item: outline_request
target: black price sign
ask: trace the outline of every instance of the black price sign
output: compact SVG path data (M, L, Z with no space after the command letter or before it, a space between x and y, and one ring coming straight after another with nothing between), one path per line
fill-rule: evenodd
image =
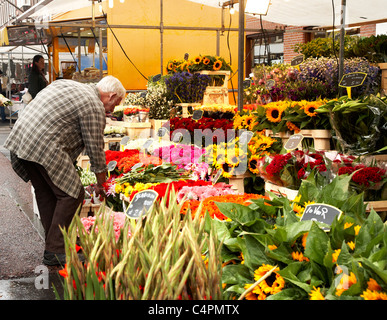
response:
M338 209L337 208L327 204L317 203L313 203L315 204L310 204L306 206L303 214L301 218L301 221L309 220L316 221L327 224L327 225L331 225L336 217L340 218L342 211ZM325 227L321 228L325 231L329 231L329 228Z
M158 74L156 75L152 78L153 79L151 80L155 83L161 80L162 76L161 74Z
M290 137L286 143L285 142L284 148L287 150L293 150L297 148L303 139L305 137L301 134L297 134L290 136Z
M295 56L294 58L292 58L291 62L291 66L297 66L301 64L304 60L304 55L299 55Z
M248 80L244 80L243 83L243 88L246 89L250 87L251 85L251 81L249 78Z
M193 112L192 119L195 120L200 120L202 117L204 112L202 111L204 110L196 110Z
M125 213L128 217L136 219L142 216L145 216L148 211L154 203L158 196L157 192L153 190L145 190L140 192L136 193L129 205Z
M354 73L349 73L344 75L341 80L339 84L339 86L344 87L354 87L362 85L367 75L366 73L358 72L352 72Z

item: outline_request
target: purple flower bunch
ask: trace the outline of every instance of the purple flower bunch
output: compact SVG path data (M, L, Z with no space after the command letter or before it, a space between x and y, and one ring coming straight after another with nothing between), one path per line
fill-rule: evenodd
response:
M209 85L211 78L207 75L185 72L177 72L173 74L165 77L165 83L167 90L170 95L172 100L176 103L193 103L201 101L203 98L204 92L206 88Z

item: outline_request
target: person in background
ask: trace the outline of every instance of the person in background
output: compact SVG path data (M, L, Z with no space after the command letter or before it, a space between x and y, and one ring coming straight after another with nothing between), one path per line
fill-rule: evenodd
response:
M38 93L48 85L48 82L45 77L44 73L45 63L43 56L39 55L35 55L33 59L32 67L31 72L28 79L28 91L31 95L33 99L35 98Z
M40 92L23 110L5 143L4 147L10 150L12 168L25 182L30 181L34 189L38 208L42 224L45 231L45 249L42 262L47 265L64 264L66 256L63 235L59 227L67 229L79 207L83 202L85 192L74 164L84 148L90 159L90 170L95 173L97 180L95 188L96 194L105 196L103 184L106 180L107 168L104 147L104 131L106 124L106 113L111 112L124 98L126 93L125 89L119 80L112 76L107 76L95 84L85 84L70 80L56 80Z
M5 107L2 105L0 105L0 112L1 120L2 122L6 122L7 120L6 121ZM5 98L6 94L5 91L2 90L2 86L1 79L0 77L0 94L2 94ZM4 74L3 73L0 69L0 76Z

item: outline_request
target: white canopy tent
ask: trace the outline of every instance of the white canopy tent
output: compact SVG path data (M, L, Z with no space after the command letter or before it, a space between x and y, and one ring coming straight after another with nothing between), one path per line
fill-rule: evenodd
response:
M334 0L332 5L332 0L271 0L267 15L263 16L263 20L287 25L302 26L311 26L328 27L332 26L334 21L336 26L340 26L341 12L341 0ZM346 24L351 25L359 23L387 22L386 0L370 0L365 2L364 0L346 0L345 17ZM186 0L206 5L221 8L222 4L229 1L209 0ZM233 6L237 11L240 7L237 4Z

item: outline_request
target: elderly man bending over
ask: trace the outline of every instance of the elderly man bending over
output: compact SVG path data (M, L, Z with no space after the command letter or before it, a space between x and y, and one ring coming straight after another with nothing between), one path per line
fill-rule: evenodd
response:
M71 222L77 209L84 199L84 190L74 164L80 154L84 149L89 157L91 165L90 169L96 174L97 180L96 193L104 196L103 185L105 181L107 169L104 148L104 130L106 123L106 112L112 112L125 96L126 91L119 80L111 76L107 76L95 85L84 84L69 80L57 80L38 93L31 103L27 105L20 115L4 145L10 151L12 166L16 173L26 182L30 181L35 190L36 200L45 234L45 247L43 262L48 265L65 264L65 250L63 236L59 227L67 228Z

